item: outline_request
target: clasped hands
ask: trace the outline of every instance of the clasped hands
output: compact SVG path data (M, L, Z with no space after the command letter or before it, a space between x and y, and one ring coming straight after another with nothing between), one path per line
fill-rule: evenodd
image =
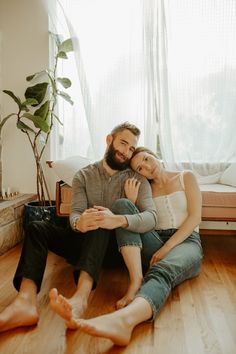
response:
M81 216L77 222L76 226L79 231L84 232L95 230L99 228L108 229L113 229L120 226L120 220L118 220L117 215L113 214L110 209L100 206L94 206L94 207L86 209Z

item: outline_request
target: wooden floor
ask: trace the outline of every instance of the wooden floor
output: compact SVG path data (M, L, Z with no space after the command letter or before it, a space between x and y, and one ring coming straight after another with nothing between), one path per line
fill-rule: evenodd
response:
M62 320L49 309L48 292L54 285L66 296L70 296L75 288L73 281L71 267L60 258L52 254L49 255L48 262L42 289L39 296L40 320L37 326L24 329L17 329L0 334L0 354L93 354L104 353L149 354L236 354L236 236L202 236L204 252L205 256L200 276L184 283L175 289L154 323L145 323L138 326L133 333L131 344L126 347L113 346L109 340L95 338L77 331L66 331ZM123 270L103 270L99 285L92 295L89 309L86 314L86 318L113 311L115 302L125 291L127 284L127 273ZM19 256L20 246L18 246L0 258L0 311L13 299L16 294L11 282Z

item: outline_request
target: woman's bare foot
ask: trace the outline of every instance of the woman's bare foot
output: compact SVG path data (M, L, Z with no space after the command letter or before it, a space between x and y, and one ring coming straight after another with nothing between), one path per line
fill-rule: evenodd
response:
M1 332L15 328L25 326L29 326L36 325L39 319L38 311L36 305L34 304L28 299L19 295L18 295L14 301L3 310L0 314L0 332Z
M71 329L77 329L78 327L77 320L82 317L87 307L87 301L83 300L80 296L73 296L69 299L65 298L65 297L58 293L57 288L56 290L55 288L50 291L49 295L50 299L50 304L53 311L63 318L66 322L67 327Z
M126 306L133 301L134 298L142 283L142 279L141 278L139 282L138 280L135 282L131 282L126 293L121 299L117 301L116 306L117 309L120 309Z
M133 328L130 324L125 321L121 316L118 316L116 312L110 314L97 317L92 319L86 320L81 319L77 321L77 326L80 330L93 336L106 338L111 340L115 344L120 346L124 346L128 344L130 340Z

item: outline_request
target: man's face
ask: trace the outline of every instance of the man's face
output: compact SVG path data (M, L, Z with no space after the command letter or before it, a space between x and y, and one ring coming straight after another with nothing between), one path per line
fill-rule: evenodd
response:
M124 170L129 167L130 160L135 149L137 145L138 138L134 135L128 130L125 130L119 133L118 133L114 136L109 135L108 140L108 146L105 157L106 163L107 161L108 166L114 170Z

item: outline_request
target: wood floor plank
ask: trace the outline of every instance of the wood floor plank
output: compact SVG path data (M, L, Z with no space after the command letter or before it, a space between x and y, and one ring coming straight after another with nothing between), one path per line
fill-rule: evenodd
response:
M190 281L183 283L179 288L180 299L181 309L181 316L183 323L184 329L182 335L185 339L186 343L186 353L193 354L204 353L204 348L201 336L201 330L198 323L197 318L196 308L192 293L192 289L190 286Z
M187 353L186 348L186 344L184 340L183 333L183 324L180 306L179 295L178 288L175 288L160 313L157 317L155 321L154 328L154 347L159 354L164 350L168 353L173 353L182 354ZM182 338L181 342L178 338Z

